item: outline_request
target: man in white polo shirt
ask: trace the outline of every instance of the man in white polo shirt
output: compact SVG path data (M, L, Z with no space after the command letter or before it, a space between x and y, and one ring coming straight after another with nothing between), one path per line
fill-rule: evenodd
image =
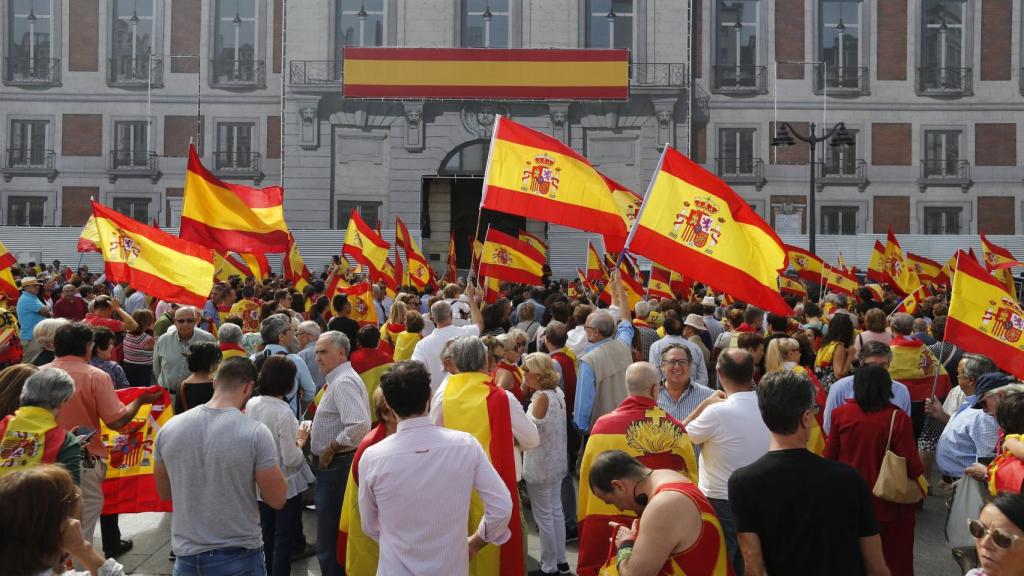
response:
M410 359L419 361L426 365L431 375L431 391L436 391L444 377L444 368L440 356L447 342L456 338L464 336L479 336L483 325L483 321L479 306L476 300L476 285L469 280L465 291L468 301L473 324L462 326L453 325L452 308L448 302L442 300L435 303L431 308L431 319L437 327L428 335L417 343Z

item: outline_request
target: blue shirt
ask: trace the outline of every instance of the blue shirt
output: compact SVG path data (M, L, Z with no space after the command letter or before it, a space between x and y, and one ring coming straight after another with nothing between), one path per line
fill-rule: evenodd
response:
M38 311L46 306L42 303L37 296L27 292L23 292L18 300L16 309L20 330L19 336L22 342L27 342L33 339L33 330L36 325L45 318Z
M690 375L691 381L705 386L709 383L709 376L707 367L702 350L694 343L681 336L667 335L652 344L649 351L649 362L657 367L661 373L661 356L663 350L672 344L678 344L684 346L689 349L691 361L690 370Z
M936 448L936 462L942 474L956 478L962 477L965 469L976 462L978 458L994 455L998 434L996 420L982 411L971 407L977 400L975 395L967 396L947 423L938 441Z
M823 417L823 430L827 435L831 430L831 414L833 410L845 404L847 400L854 398L853 383L855 377L851 375L836 381L829 389ZM893 380L892 385L893 398L889 402L900 408L909 416L911 415L911 402L909 391L905 385Z
M588 362L580 361L577 382L573 421L582 432L589 429L591 416L596 395L596 375ZM631 323L620 320L613 338L621 342L631 349L634 329ZM587 353L609 342L612 338L608 338L590 345L584 353Z
M674 400L663 384L661 387L657 401L658 406L665 410L666 412L680 422L684 421L695 408L714 393L714 390L708 387L692 381L692 379L678 400Z
M316 385L313 380L304 360L296 354L289 353L285 356L294 363L296 367L296 377L292 388L285 397L289 399L289 404L295 414L298 415L298 396L297 391L301 389L304 402L310 402L314 397L317 391ZM257 357L269 351L270 355L280 354L282 352L289 352L286 348L277 344L269 344L260 352L251 356L250 360L255 362Z

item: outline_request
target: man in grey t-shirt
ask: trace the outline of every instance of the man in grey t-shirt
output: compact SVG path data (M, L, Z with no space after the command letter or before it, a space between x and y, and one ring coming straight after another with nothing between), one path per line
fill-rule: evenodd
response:
M165 500L173 500L172 527L172 550L177 556L174 571L175 576L223 573L263 576L265 571L257 496L257 487L264 502L275 509L283 508L286 498L286 482L278 462L274 440L266 426L247 417L240 410L252 393L256 377L255 368L247 358L232 358L221 364L214 382L214 395L208 403L171 419L158 434L154 449L154 473L159 494Z

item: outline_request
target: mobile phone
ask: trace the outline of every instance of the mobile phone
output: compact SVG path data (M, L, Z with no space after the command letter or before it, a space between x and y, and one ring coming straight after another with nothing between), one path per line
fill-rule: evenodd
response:
M92 438L99 430L84 426L80 426L75 428L72 432L77 438L79 442L83 444L89 442Z

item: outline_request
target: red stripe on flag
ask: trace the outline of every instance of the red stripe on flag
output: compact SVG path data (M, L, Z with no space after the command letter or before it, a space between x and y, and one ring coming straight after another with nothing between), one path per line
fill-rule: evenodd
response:
M362 60L437 61L516 61L549 62L628 62L629 53L627 49L525 49L467 48L396 48L374 47L344 47L344 57L347 61Z
M246 253L278 252L281 245L288 243L288 232L278 230L266 233L258 233L229 229L217 228L184 216L181 217L179 235L194 237L210 238L224 245L231 246L237 246L243 243L248 247Z
M506 281L526 284L531 285L541 285L541 277L524 270L517 268L508 267L495 264L482 263L480 266L480 275L484 277L488 277Z
M960 347L967 352L979 353L991 358L997 366L1019 378L1024 378L1024 351L1006 344L989 334L984 333L952 316L947 316L944 340Z
M441 86L385 84L379 85L357 84L346 84L344 88L345 96L357 98L449 98L470 99L474 98L551 100L572 99L623 100L628 99L629 93L628 87L600 87L520 86L470 86L466 85L454 86L449 85Z
M507 234L496 229L489 229L484 242L506 245L530 259L542 264L545 259L544 255L537 249L527 242Z
M486 190L485 207L492 210L517 214L524 211L558 215L544 218L548 221L572 226L572 222L588 222L594 224L587 229L604 234L606 243L611 238L617 239L621 246L626 236L609 235L608 231L620 230L627 233L620 215L553 200L533 194L528 194L517 191L491 185Z
M283 204L283 189L277 185L261 189L237 185L225 182L218 178L203 165L195 151L194 146L190 146L190 152L187 170L195 174L212 185L226 189L236 194L249 208L272 208Z

